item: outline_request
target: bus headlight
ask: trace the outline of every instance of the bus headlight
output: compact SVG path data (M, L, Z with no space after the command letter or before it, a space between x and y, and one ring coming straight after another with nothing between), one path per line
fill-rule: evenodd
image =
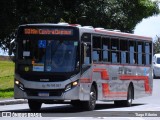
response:
M24 90L24 86L20 81L16 80L15 79L15 84L23 91Z
M71 83L66 85L65 90L66 91L67 91L73 88L78 85L78 81L78 80Z
M19 85L20 82L17 80L15 82L16 85Z

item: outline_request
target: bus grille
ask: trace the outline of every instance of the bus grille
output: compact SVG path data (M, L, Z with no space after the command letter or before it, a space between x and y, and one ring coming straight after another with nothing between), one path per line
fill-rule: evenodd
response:
M49 93L49 96L61 96L64 91L64 89L53 89L55 90L51 89L53 90L49 90L35 89L25 89L25 93L26 92L28 96L39 96L39 93Z

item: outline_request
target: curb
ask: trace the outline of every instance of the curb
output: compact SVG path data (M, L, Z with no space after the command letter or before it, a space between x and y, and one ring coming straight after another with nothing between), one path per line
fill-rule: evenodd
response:
M25 99L5 99L7 100L3 99L5 100L0 100L0 105L7 105L18 104L22 104L27 103L27 100Z

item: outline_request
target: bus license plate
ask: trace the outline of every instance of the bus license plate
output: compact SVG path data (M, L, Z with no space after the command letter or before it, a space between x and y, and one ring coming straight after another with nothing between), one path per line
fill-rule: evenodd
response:
M49 93L47 92L40 92L39 94L38 92L38 96L47 97L49 96Z

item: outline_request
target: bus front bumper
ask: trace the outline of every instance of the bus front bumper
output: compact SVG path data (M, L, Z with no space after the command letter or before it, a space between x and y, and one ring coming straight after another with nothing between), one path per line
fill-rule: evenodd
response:
M80 93L79 92L80 86L77 86L71 89L66 91L63 89L50 90L46 90L28 89L21 90L18 86L15 85L14 90L14 98L17 99L29 99L42 100L46 101L46 100L50 101L51 100L76 100L80 99L79 96Z

